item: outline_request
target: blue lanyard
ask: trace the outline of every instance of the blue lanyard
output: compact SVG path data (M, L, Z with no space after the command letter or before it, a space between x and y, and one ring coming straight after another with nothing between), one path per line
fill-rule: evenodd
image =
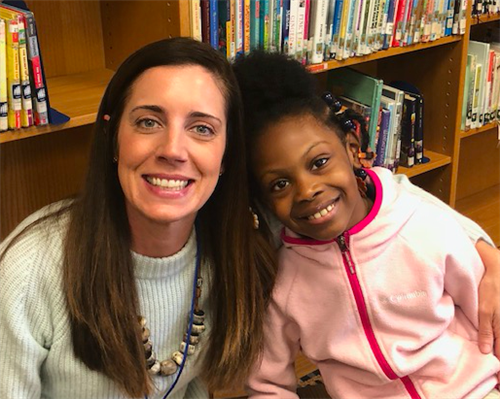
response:
M188 346L191 335L194 317L194 312L196 293L197 284L200 266L201 262L200 245L200 238L196 234L196 263L194 277L193 281L192 296L191 307L190 311L189 324L187 334L187 340L186 347L183 354L183 359L180 366L175 379L173 383L162 398L166 399L171 392L177 384L179 380L187 359ZM147 395L145 395L145 399L149 399Z

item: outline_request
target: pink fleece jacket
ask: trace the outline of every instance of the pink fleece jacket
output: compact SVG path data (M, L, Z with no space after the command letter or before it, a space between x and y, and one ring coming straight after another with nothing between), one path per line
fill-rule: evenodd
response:
M266 325L266 342L261 363L256 364L247 385L250 398L297 398L294 360L299 349L319 368L328 392L332 398L352 399L359 398L429 398L436 399L483 398L496 386L500 363L492 354L482 355L477 346L478 316L478 288L484 269L473 244L452 216L394 185L390 171L380 168L374 168L368 172L375 187L376 195L373 208L365 219L335 240L322 242L302 238L286 229L282 235L284 244L280 253L280 269Z

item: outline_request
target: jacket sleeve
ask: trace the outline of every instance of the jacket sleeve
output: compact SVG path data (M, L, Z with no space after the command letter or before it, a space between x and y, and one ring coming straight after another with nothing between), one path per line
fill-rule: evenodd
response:
M482 239L492 246L495 247L492 240L478 224L453 209L441 200L419 187L411 183L407 176L402 174L393 175L394 182L400 185L413 194L418 196L426 202L430 203L449 214L458 222L469 237L472 242L475 243L480 239Z
M298 399L296 392L297 382L294 365L294 362L299 349L299 327L285 315L274 301L269 305L265 331L265 341L262 356L258 362L254 365L246 387L250 399Z
M442 240L443 247L447 250L445 262L444 277L444 290L451 295L456 306L460 307L463 312L477 330L478 328L478 288L484 272L484 266L477 252L465 233L454 221L450 220L450 224Z

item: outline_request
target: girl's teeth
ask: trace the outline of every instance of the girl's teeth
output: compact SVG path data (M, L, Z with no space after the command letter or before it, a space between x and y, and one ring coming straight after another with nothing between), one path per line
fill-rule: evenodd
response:
M334 205L332 204L330 205L329 205L325 208L314 214L308 217L309 220L318 219L324 216L334 209Z

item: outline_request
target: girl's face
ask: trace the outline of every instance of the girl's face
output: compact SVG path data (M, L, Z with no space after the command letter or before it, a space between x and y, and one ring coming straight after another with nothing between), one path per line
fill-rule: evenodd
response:
M118 177L126 199L127 212L132 229L138 229L149 224L173 224L190 229L197 213L213 193L219 178L226 142L226 102L219 83L210 72L199 66L160 66L145 71L134 83L120 122L118 133Z
M319 240L332 240L362 220L368 214L368 207L363 200L357 188L357 182L353 172L352 161L345 146L334 131L320 123L311 114L283 119L265 130L258 138L253 149L252 159L255 176L258 180L266 203L285 226L300 235Z

